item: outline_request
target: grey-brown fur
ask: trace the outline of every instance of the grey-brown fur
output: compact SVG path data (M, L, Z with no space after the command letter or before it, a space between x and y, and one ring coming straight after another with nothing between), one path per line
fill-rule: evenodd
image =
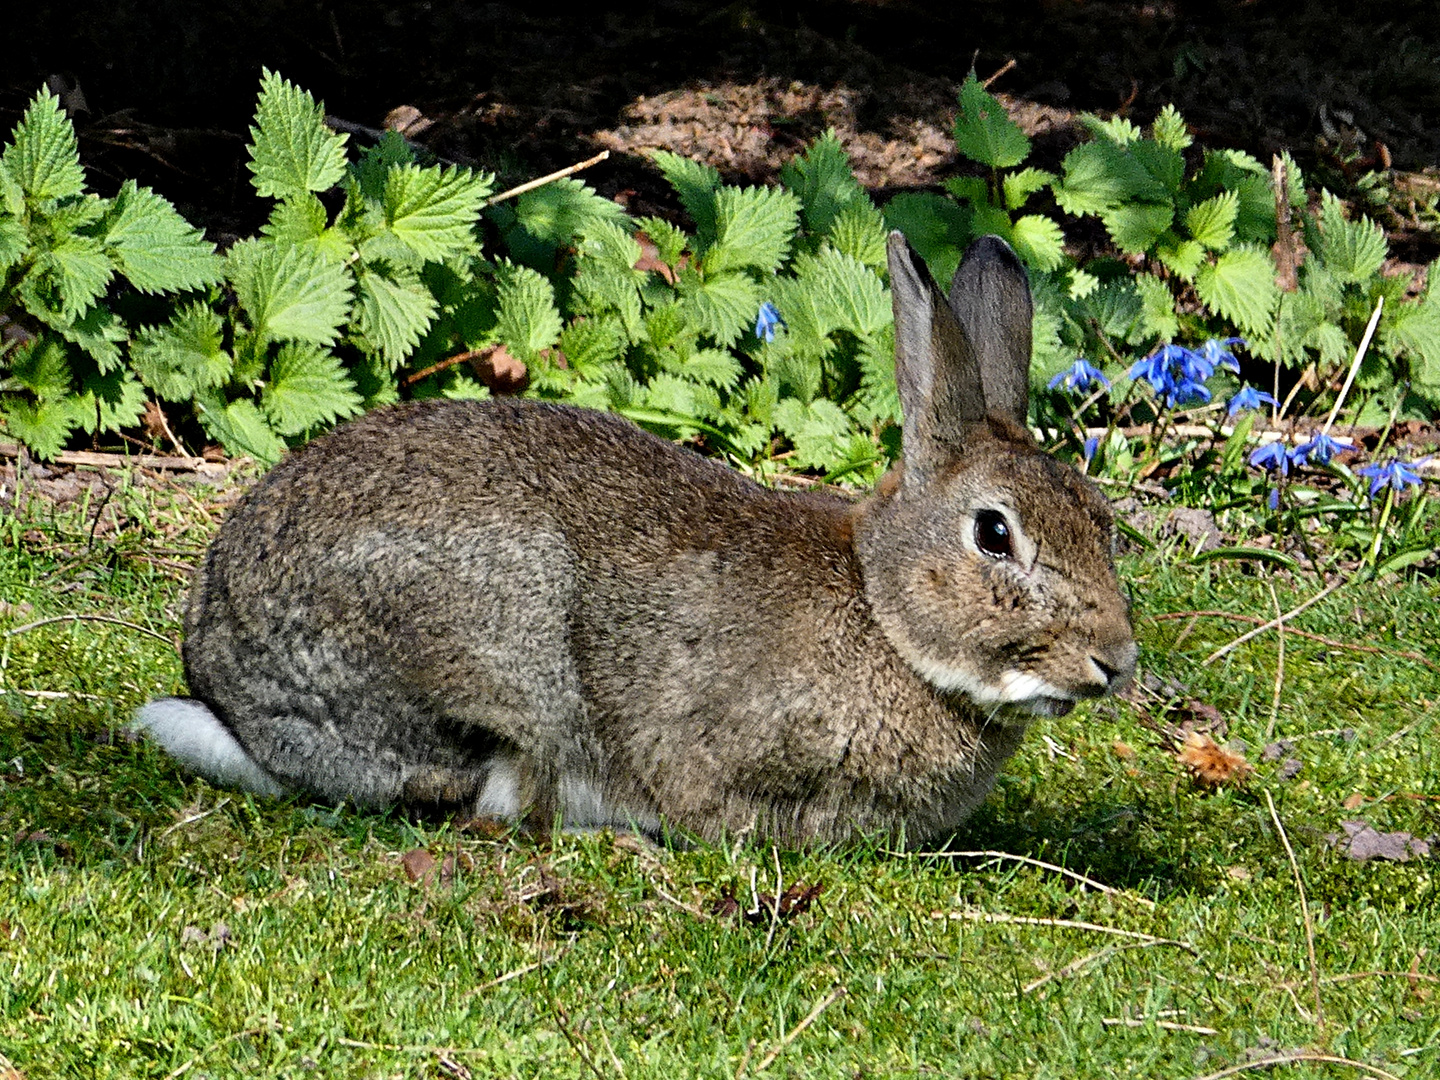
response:
M1107 504L1088 480L1040 453L1022 425L1031 310L1022 268L999 241L981 240L967 255L948 304L897 233L890 244L907 461L864 503L771 491L611 415L530 401L427 402L381 409L286 457L229 517L196 577L186 621L185 664L192 694L280 787L363 804L494 808L501 791L536 821L669 823L707 837L749 829L790 842L838 840L872 830L921 838L951 829L985 796L1002 761L1017 748L1028 712L1057 712L1128 679L1135 658L1128 617L1109 559L1112 525ZM998 559L975 550L975 512L994 505L1014 517L1015 557ZM165 743L164 724L139 716Z

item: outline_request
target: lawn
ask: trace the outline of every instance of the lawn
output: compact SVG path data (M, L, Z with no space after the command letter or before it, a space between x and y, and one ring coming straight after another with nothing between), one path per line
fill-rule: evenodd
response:
M1440 835L1440 588L1428 577L1343 584L1288 621L1208 658L1262 621L1314 598L1327 584L1248 561L1193 561L1185 545L1164 541L1121 560L1135 599L1142 674L1131 695L1037 723L988 802L940 856L876 847L784 852L746 841L681 850L605 833L546 838L247 796L194 781L123 731L127 716L148 697L183 687L177 641L187 575L237 487L120 472L64 501L11 473L0 501L0 1077L757 1077L1193 1078L1226 1076L1294 1058L1279 1076L1440 1076L1440 902L1425 839ZM1245 757L1219 785L1194 779L1173 749L1192 729Z

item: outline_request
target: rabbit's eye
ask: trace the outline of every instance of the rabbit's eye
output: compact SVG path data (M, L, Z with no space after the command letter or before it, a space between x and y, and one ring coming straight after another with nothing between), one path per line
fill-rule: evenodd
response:
M1013 556L1012 534L1004 515L995 510L980 510L975 517L975 541L978 548L986 554L999 559L1009 558Z

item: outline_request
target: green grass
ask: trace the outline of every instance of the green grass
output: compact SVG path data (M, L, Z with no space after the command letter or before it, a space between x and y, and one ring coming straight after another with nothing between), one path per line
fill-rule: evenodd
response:
M26 1077L548 1077L931 1076L990 1078L1198 1077L1263 1057L1301 1051L1350 1058L1358 1065L1300 1063L1282 1076L1440 1076L1440 916L1433 860L1355 863L1325 843L1350 818L1423 837L1439 834L1440 591L1432 580L1348 586L1295 618L1294 628L1385 652L1355 652L1287 635L1279 709L1273 712L1278 640L1268 632L1207 666L1202 659L1249 627L1215 618L1153 621L1158 613L1215 609L1269 618L1272 585L1287 611L1322 587L1232 562L1196 564L1164 549L1127 559L1145 668L1219 711L1257 769L1247 783L1210 792L1195 788L1129 702L1106 702L1039 724L954 848L1001 851L1063 865L1120 891L1101 893L1053 871L1007 859L900 857L876 848L777 853L757 845L657 851L605 834L536 839L459 833L447 826L214 791L119 731L136 704L182 684L175 648L186 571L213 526L178 488L125 481L111 497L59 508L36 498L0 516L0 1052ZM779 921L709 916L723 893L773 892L781 880L825 885L811 910ZM417 847L458 862L452 880L412 884L399 855ZM1296 854L1315 940L1312 972L1299 890L1266 801L1269 794ZM1272 723L1303 767L1289 781L1259 754ZM68 620L12 631L43 618L103 614L134 625Z

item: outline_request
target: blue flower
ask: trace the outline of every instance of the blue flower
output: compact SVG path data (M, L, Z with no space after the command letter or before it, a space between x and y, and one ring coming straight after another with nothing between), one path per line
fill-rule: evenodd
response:
M1081 356L1070 366L1053 377L1048 384L1050 390L1062 385L1066 390L1082 396L1089 393L1093 386L1097 384L1108 389L1111 384L1109 379L1098 369Z
M1099 436L1092 436L1084 440L1083 447L1083 459L1088 462L1093 459L1098 450L1099 442Z
M785 326L788 330L788 324L773 303L769 301L761 303L754 328L754 332L756 337L766 342L773 342L777 326Z
M1280 500L1279 490L1273 487L1269 492L1267 499L1267 504L1270 510L1274 511L1278 509Z
M1241 411L1249 409L1258 409L1263 402L1272 405L1277 405L1275 398L1267 392L1260 391L1247 384L1243 386L1229 401L1227 408L1227 415L1232 416Z
M1295 447L1290 453L1293 463L1298 464L1309 463L1322 465L1327 464L1338 451L1351 448L1348 440L1336 440L1321 430L1314 433L1311 439Z
M1371 480L1369 494L1373 497L1381 488L1388 486L1398 493L1403 491L1407 486L1419 486L1424 482L1422 477L1415 471L1412 463L1403 462L1393 457L1384 464L1374 464L1358 469L1357 473Z
M1250 465L1272 471L1277 470L1282 476L1287 475L1291 462L1291 458L1286 445L1281 441L1277 440L1263 445L1251 453L1248 459Z
M1240 370L1239 362L1228 349L1232 346L1248 347L1247 341L1238 337L1229 337L1224 339L1208 339L1201 347L1197 355L1210 367L1204 377L1208 379L1216 367L1225 367L1238 374Z
M1212 395L1203 383L1213 372L1213 363L1191 350L1172 344L1167 344L1132 366L1128 374L1131 379L1144 379L1150 383L1167 407L1198 401L1208 402Z

